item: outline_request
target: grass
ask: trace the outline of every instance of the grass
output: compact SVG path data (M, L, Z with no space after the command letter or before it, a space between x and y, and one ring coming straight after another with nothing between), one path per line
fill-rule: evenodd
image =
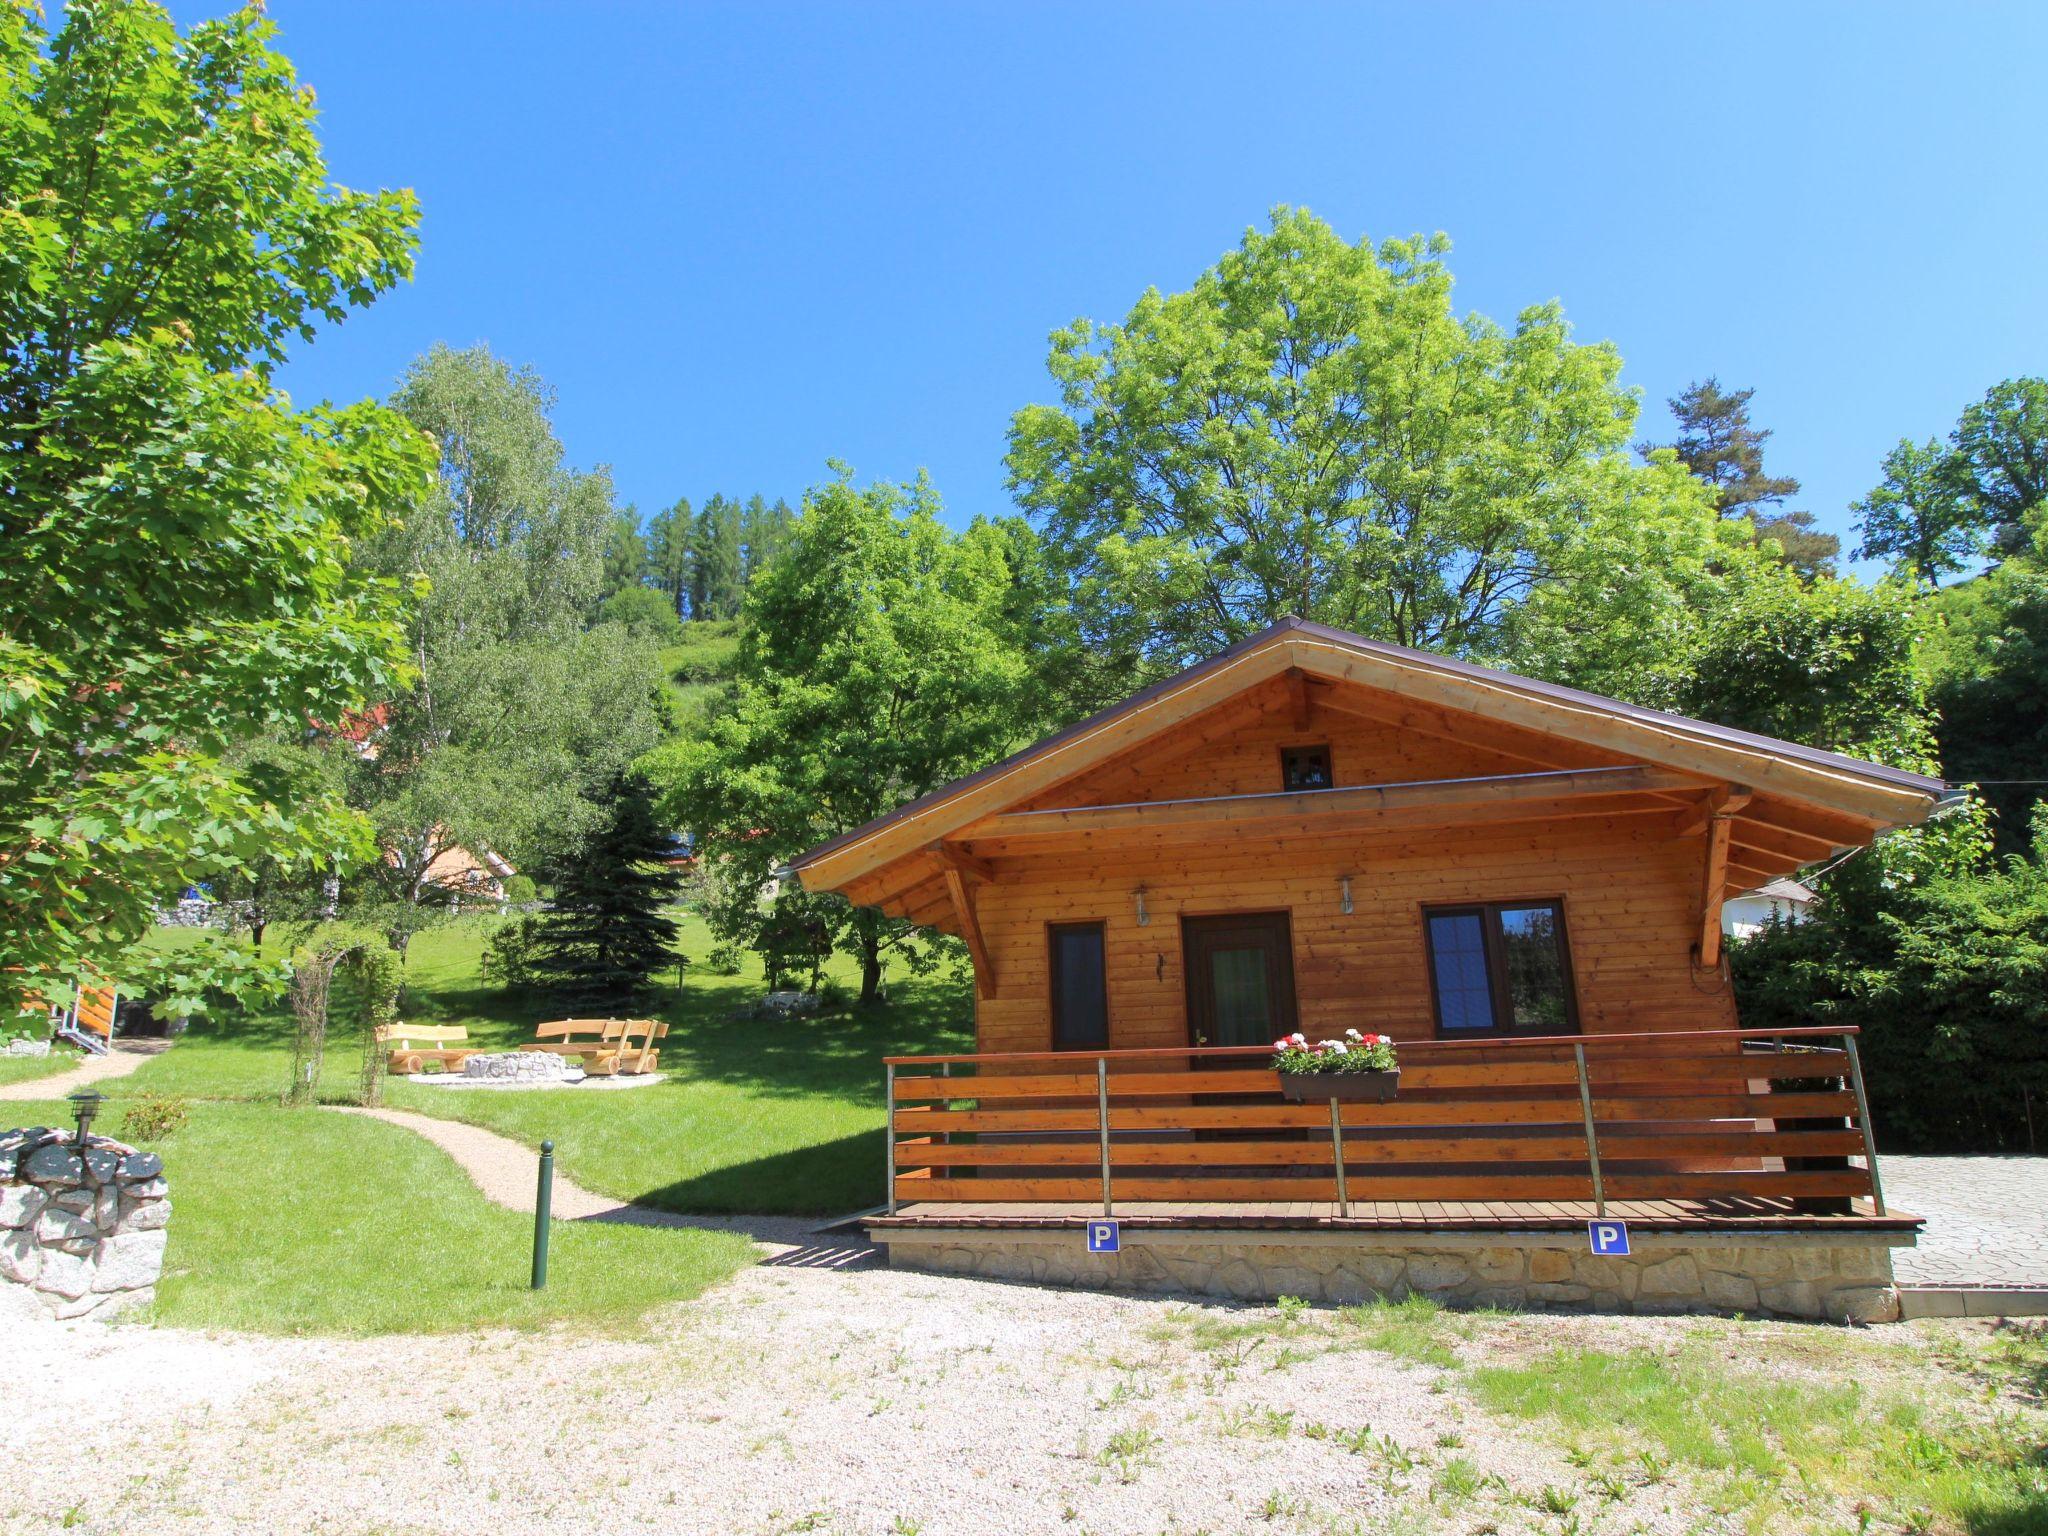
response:
M662 1053L663 1084L618 1092L461 1093L398 1081L387 1086L386 1103L486 1127L535 1147L544 1137L556 1141L558 1164L573 1181L601 1193L677 1211L832 1214L878 1204L883 1193L881 1056L971 1047L971 1007L966 979L952 972L895 983L886 1006L773 1024L740 1017L765 987L757 963L725 978L695 966L647 1006L672 1025ZM178 1046L104 1089L114 1097L150 1090L199 1098L272 1102L289 1074L291 1026L284 1010L197 1021ZM427 930L412 940L403 1009L409 1023L461 1024L484 1047L510 1049L532 1037L533 1023L557 1013L542 1000L515 997L479 981L479 961L492 921L478 917ZM329 1042L319 1089L323 1098L348 1101L356 1095L361 1039L339 1029ZM702 957L712 946L703 925L691 916L682 925L681 952ZM844 986L855 981L849 966L832 973Z
M45 1057L12 1057L0 1055L0 1085L29 1081L63 1072L77 1066L82 1058L77 1052L60 1047Z
M1481 1405L1502 1416L1543 1421L1576 1446L1589 1466L1605 1455L1610 1481L1639 1466L1681 1467L1704 1479L1715 1504L1746 1516L1751 1530L1778 1531L1845 1504L1859 1504L1886 1528L1990 1536L2037 1536L2048 1529L2048 1455L2038 1419L1974 1407L1927 1361L1918 1362L1913 1393L1865 1387L1858 1376L1860 1343L1851 1336L1828 1337L1832 1381L1809 1381L1788 1374L1728 1366L1708 1329L1672 1353L1556 1349L1526 1363L1477 1365L1462 1382ZM2038 1333L2005 1351L2034 1357L2015 1372L2040 1371L2048 1346Z
M659 663L674 717L681 724L701 717L729 681L736 663L739 644L736 621L686 621L680 642L660 649Z
M489 1204L445 1153L401 1128L315 1109L288 1110L252 1104L194 1104L188 1125L154 1147L164 1158L176 1211L154 1316L172 1325L294 1334L425 1333L495 1325L534 1326L570 1319L591 1322L626 1321L656 1304L692 1298L751 1261L751 1243L730 1234L558 1221L552 1230L549 1286L537 1293L528 1288L532 1218ZM61 1101L0 1102L0 1126L67 1123Z

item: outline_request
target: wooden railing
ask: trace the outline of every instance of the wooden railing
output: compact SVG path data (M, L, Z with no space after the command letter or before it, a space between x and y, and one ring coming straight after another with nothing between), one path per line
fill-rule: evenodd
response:
M1608 1201L1745 1196L1780 1197L1811 1210L1865 1196L1885 1215L1854 1030L1802 1029L1544 1037L1402 1043L1400 1092L1390 1102L1285 1102L1266 1047L886 1057L890 1212L901 1202L1097 1202L1110 1214L1117 1202L1332 1202L1452 1201L1589 1201L1603 1215Z

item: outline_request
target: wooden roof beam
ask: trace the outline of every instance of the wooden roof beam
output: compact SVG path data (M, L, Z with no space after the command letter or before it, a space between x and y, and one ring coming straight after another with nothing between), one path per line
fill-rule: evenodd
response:
M973 963L977 993L984 998L993 998L997 991L997 973L979 925L972 892L966 876L958 865L948 861L944 868L944 880L959 926L959 931L967 946Z
M1554 771L1289 792L1061 808L998 814L961 831L966 838L1025 838L1081 831L1157 830L1175 827L1229 826L1254 831L1262 822L1372 818L1402 812L1489 808L1571 800L1580 797L1650 794L1697 786L1691 775L1640 766Z
M1696 836L1708 831L1711 823L1716 817L1730 817L1740 812L1753 799L1753 792L1745 785L1730 784L1716 787L1708 792L1697 806L1681 816L1676 827L1676 835L1682 838Z

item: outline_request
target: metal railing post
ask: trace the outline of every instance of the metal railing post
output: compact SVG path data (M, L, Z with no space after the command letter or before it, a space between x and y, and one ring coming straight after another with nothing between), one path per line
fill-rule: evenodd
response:
M1098 1115L1100 1152L1101 1193L1104 1217L1113 1214L1109 1115L1106 1057L1097 1056Z
M1339 1101L1333 1096L1329 1104L1336 1191L1340 1217L1348 1218L1350 1214Z
M894 1092L895 1066L891 1063L885 1065L885 1149L886 1205L887 1213L892 1216L897 1213L896 1180L896 1161L894 1151Z
M1598 1149L1593 1104L1583 1043L1575 1042L1573 1046L1596 1214L1604 1218L1606 1214L1603 1182Z
M1874 1212L1879 1217L1886 1216L1886 1210L1868 1102L1855 1035L1845 1033L1842 1037L1846 1050L1870 1180Z

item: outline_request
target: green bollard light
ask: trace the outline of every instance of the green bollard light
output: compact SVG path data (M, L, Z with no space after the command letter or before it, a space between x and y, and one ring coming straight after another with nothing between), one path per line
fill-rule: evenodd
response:
M542 1140L540 1151L531 1280L531 1289L538 1290L545 1287L547 1272L554 1147L552 1140Z

